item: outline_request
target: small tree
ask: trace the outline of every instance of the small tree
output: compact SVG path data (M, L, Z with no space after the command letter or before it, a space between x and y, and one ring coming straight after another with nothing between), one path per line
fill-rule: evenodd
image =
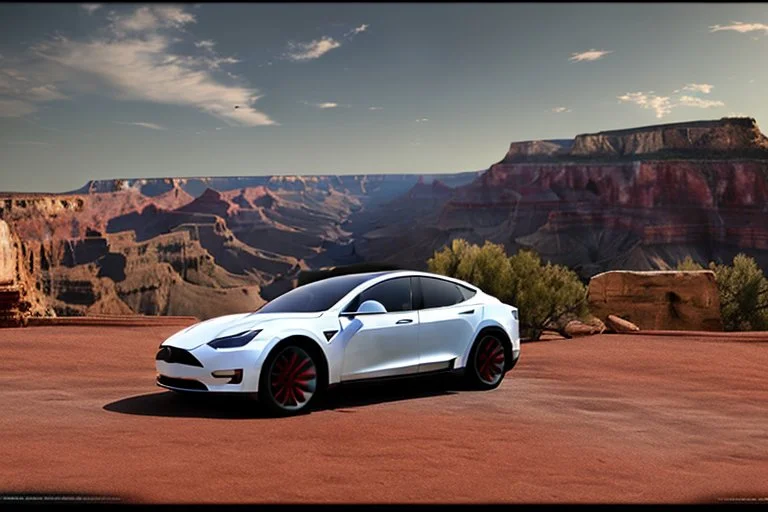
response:
M739 253L733 260L732 266L710 262L709 267L715 273L721 308L721 312L724 328L728 331L768 330L768 281L754 259ZM689 256L677 265L677 270L702 270L702 266L696 263Z
M768 330L768 281L754 259L750 258L742 253L733 258L733 266L710 264L710 268L715 271L721 302L721 313L725 329L742 331L751 330Z
M682 261L677 264L677 270L684 271L691 271L702 270L705 268L698 263L694 261L690 255L688 255Z
M544 330L554 330L567 337L564 331L565 323L572 318L584 318L588 313L586 297L587 291L577 274L566 267L549 263L543 266L539 256L530 251L521 251L509 258L512 278L512 301L520 310L521 328L533 339L539 339Z
M471 283L488 293L504 301L510 299L510 268L507 256L502 245L486 242L483 246L471 245L463 239L456 239L447 247L436 253L427 263L431 272L457 278Z
M565 335L564 326L566 319L581 317L587 315L586 289L576 274L563 266L550 264L542 265L540 258L532 252L522 251L508 258L502 245L485 242L484 246L471 245L464 240L456 239L450 246L436 252L428 262L429 271L467 281L505 302L515 305L519 309L521 330L527 337L538 339L544 330L555 330Z

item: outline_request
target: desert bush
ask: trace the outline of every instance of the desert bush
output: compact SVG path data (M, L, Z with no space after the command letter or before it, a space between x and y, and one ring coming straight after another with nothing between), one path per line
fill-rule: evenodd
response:
M709 268L715 272L719 294L722 320L725 330L732 331L768 330L768 280L754 259L739 253L732 261L732 265L718 264L710 261ZM677 265L678 270L702 270L702 266L695 263L689 256Z
M704 270L704 267L692 259L691 255L684 257L686 258L677 264L677 270L684 271L689 271Z
M543 264L539 256L530 251L521 251L509 258L502 245L485 242L484 246L472 245L458 238L449 246L437 251L427 263L431 272L457 278L471 283L506 303L516 306L519 310L521 336L537 340L545 330L554 330L567 337L564 328L567 321L576 318L584 318L588 313L586 299L586 288L576 273L561 265Z
M502 245L494 244L487 242L481 247L477 245L471 245L463 239L454 239L450 247L446 247L441 251L435 252L433 257L427 263L431 272L456 278L469 282L503 301L510 299L511 287L511 269L507 255Z

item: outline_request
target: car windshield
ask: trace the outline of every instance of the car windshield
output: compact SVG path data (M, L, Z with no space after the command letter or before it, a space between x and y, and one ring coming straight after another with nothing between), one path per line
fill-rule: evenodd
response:
M320 312L328 310L348 293L359 285L381 274L382 273L368 274L355 274L328 278L298 287L274 299L260 309L255 313L297 313Z

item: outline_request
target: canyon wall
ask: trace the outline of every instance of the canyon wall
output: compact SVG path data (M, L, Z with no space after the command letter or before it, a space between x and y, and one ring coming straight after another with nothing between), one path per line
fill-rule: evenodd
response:
M544 259L571 267L586 280L598 273L613 270L665 270L690 255L699 263L728 262L740 251L754 257L763 268L768 268L768 230L762 221L768 211L768 144L753 119L741 118L655 126L580 135L573 139L513 142L503 159L485 171L434 175L264 176L179 178L145 178L92 181L76 191L63 194L0 194L0 217L19 238L20 262L51 309L62 316L99 313L190 314L204 319L228 311L248 311L292 288L301 272L342 265L372 263L425 270L427 258L457 237L480 244L487 240L504 245L510 254L524 247L536 250Z

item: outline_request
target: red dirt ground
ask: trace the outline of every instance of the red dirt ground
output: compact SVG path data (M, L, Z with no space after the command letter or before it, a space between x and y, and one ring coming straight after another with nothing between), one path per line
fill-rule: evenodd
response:
M458 391L442 381L396 386L384 385L340 391L330 397L329 408L299 418L266 419L246 401L188 401L154 386L154 355L159 342L181 327L160 324L151 327L63 326L0 330L0 493L76 493L118 496L123 502L158 503L314 502L353 503L394 502L568 502L714 502L739 498L768 499L768 335L609 335L523 344L521 360L497 391L485 392Z

